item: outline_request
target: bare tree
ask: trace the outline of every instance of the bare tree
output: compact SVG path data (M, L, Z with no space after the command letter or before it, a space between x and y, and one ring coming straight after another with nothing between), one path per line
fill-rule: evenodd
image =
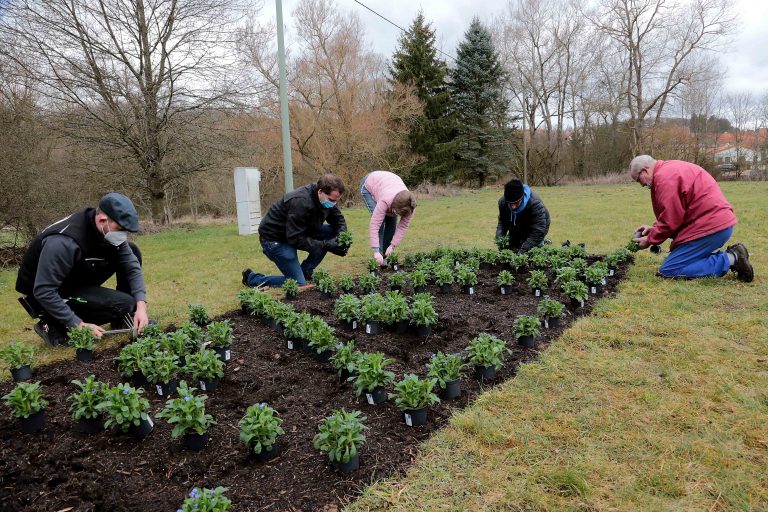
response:
M13 38L26 59L19 60L42 96L46 117L55 121L69 137L99 152L117 171L111 177L114 184L142 192L155 221L167 221L165 198L167 188L182 177L209 169L220 155L221 134L213 129L226 113L250 92L240 78L233 46L233 30L245 10L238 0L119 0L9 0L0 23L0 33Z
M734 93L725 95L725 104L728 112L729 118L734 128L734 137L737 167L736 170L736 177L739 178L741 174L742 168L745 163L743 154L745 147L745 139L754 124L756 117L756 107L754 99L751 93L746 91Z

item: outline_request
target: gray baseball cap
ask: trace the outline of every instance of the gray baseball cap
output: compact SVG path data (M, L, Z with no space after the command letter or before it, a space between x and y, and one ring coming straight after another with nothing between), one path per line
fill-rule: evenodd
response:
M99 202L99 209L105 213L125 230L131 232L138 232L139 228L138 214L133 204L129 198L122 194L114 192L103 195Z

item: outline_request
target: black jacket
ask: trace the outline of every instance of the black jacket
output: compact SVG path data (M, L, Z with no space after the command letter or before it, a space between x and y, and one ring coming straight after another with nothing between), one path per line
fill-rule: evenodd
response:
M347 230L345 219L338 207L324 208L320 203L318 196L318 188L316 184L309 184L286 194L272 205L260 224L258 229L261 241L272 241L286 243L298 249L309 252L322 247L322 241L313 237L326 221L337 234Z
M531 196L524 210L514 215L508 206L503 195L498 202L499 215L496 233L496 237L509 234L509 248L526 251L534 247L541 246L548 232L550 224L550 215L543 202L535 192L531 191Z

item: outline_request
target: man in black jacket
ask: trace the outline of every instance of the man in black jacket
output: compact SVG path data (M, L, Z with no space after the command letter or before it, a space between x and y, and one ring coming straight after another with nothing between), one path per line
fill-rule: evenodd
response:
M496 234L497 239L506 235L509 237L508 249L527 251L532 248L543 245L550 226L550 215L544 204L538 195L531 190L529 186L514 178L506 183L504 189L504 195L499 200L498 205L499 213Z
M32 317L39 318L34 331L52 346L66 342L66 329L86 325L99 337L105 332L100 325L110 322L121 325L126 315L132 315L135 328L140 331L148 323L146 303L146 289L141 268L141 255L137 246L127 240L127 232L137 232L139 228L138 215L130 199L120 193L109 193L100 199L98 208L85 208L47 227L30 244L20 265L15 290L25 295L19 299ZM116 273L118 289L114 290L100 286Z
M338 234L347 230L345 219L336 204L346 188L339 177L332 174L326 174L315 184L306 185L286 194L271 206L266 216L262 220L259 227L260 242L265 255L276 264L283 276L269 276L246 269L242 272L242 283L247 286L261 286L280 287L287 278L295 279L301 286L305 286L316 268L322 261L328 251L340 256L346 256L347 248L340 246L337 239ZM303 262L299 263L297 250L308 251L308 256Z

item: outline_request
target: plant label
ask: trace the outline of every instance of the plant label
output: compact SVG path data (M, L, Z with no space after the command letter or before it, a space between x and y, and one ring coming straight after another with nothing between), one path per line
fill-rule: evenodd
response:
M412 418L410 414L406 413L404 413L405 422L407 426L413 426L412 422Z
M461 264L461 262L459 261L455 261L455 267L459 267Z
M606 278L604 276L601 281L602 286L607 284Z
M366 334L370 334L371 332L371 326L370 324L366 324L366 330L365 328Z
M596 286L591 286L590 291L592 294L596 294L597 292Z
M543 323L544 321L544 326L545 328L549 328L548 318L544 318Z
M162 386L158 384L157 386L156 384L156 390L158 395L163 396L163 391Z
M225 351L225 358L224 356L225 361L229 361L231 358L231 351L232 350L228 349L226 350Z
M535 289L534 292L534 296L536 297L540 297L541 293L541 290L539 289Z
M352 322L352 328L353 330L357 328L357 322L358 321L354 320Z
M366 397L368 404L373 405L375 405L374 399L372 394L370 393L366 393Z
M583 307L584 307L585 302L583 301L585 300L580 300L580 306Z
M614 269L609 269L609 276L614 276L615 272Z
M468 292L469 295L473 295L474 293L474 289L473 287L469 287Z
M294 345L292 340L288 339L290 340L287 340L287 348L291 350L295 349L294 348Z
M151 427L155 426L154 425L152 418L148 416L147 419L147 421L150 426Z
M394 264L392 268L393 268L393 271L398 271L399 267L397 264Z
M207 391L204 381L199 381L199 386L202 391Z
M503 287L501 287L501 293L502 295L506 295L506 289Z

